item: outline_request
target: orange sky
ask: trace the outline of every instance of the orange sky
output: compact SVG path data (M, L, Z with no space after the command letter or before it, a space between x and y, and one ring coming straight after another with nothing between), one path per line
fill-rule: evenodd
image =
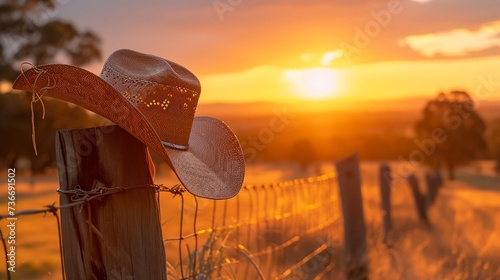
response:
M434 95L441 90L464 89L473 94L481 92L481 98L497 98L498 94L491 81L500 81L500 14L500 2L493 0L404 0L313 0L309 1L289 0L201 0L181 1L159 0L133 1L62 1L54 16L72 20L80 27L92 29L101 36L105 58L115 49L128 48L160 56L179 63L192 70L200 79L202 86L202 102L292 101L329 99L334 101L397 98ZM86 67L98 74L103 61ZM488 88L488 97L482 89ZM489 80L490 86L483 86Z

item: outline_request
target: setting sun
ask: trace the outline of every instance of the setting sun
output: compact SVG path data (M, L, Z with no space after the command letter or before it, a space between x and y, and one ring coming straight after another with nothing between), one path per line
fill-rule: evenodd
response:
M284 72L283 75L287 83L291 86L292 90L301 96L310 99L325 99L337 95L339 90L337 73L334 70L325 68L313 68L315 69L297 70L289 70Z

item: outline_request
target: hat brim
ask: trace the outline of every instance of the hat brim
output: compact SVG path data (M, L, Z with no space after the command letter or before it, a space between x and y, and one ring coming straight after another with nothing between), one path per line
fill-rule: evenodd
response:
M162 158L173 169L180 181L188 191L196 196L213 199L226 199L235 196L239 191L243 183L245 163L242 149L236 137L226 124L219 120L211 117L195 117L193 122L187 151L164 147L158 135L143 114L110 85L98 76L84 69L69 65L53 64L38 66L25 71L17 78L13 85L14 89L29 91L41 95L53 97L79 105L110 120L137 138Z

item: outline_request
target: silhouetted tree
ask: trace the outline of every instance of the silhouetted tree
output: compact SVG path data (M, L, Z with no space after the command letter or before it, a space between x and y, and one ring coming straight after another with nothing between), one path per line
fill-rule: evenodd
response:
M2 135L0 149L0 159L3 159L2 164L8 167L15 167L17 160L21 157L27 157L29 156L28 152L33 153L33 149L28 149L31 144L30 110L29 104L30 100L27 98L27 94L15 94L9 93L7 94L0 94L0 135Z
M500 173L500 128L494 128L488 136L488 142L489 150L493 159L496 161L495 170L498 173Z
M56 62L56 58L65 60L76 66L80 66L101 58L100 45L100 39L92 32L78 30L73 24L54 17L57 1L53 0L8 0L0 2L0 82L4 81L11 82L19 75L19 62L28 61L36 65ZM36 173L42 171L54 162L54 132L60 129L81 127L97 124L97 120L83 109L61 101L45 99L44 103L46 111L45 121L40 119L40 107L36 106L35 115L35 123L39 155L37 158L33 151L31 139L31 114L30 105L31 99L27 93L0 94L0 134L2 138L0 145L0 163L10 167L15 166L18 159L22 157L30 160L32 173Z
M292 150L291 157L292 161L298 162L302 170L306 170L307 166L317 159L317 157L315 149L313 143L309 140L305 139L301 139L297 141L292 145Z
M81 107L72 105L55 99L46 99L44 102L46 112L45 119L41 119L42 112L40 107L35 108L35 113L34 124L36 128L36 142L38 149L38 156L36 156L33 149L31 136L32 132L31 124L30 99L29 94L25 93L9 93L5 94L0 94L0 134L2 137L0 148L0 159L4 159L3 164L8 167L15 167L18 159L25 158L29 160L31 164L30 167L32 174L40 173L47 167L51 166L55 160L55 131L62 129L67 129L88 127L100 125L102 119L98 116L89 114L86 110Z
M56 4L56 0L7 0L0 4L0 80L13 81L18 75L18 62L24 60L29 61L36 65L53 62L56 57L61 56L69 60L73 65L80 66L90 62L101 57L99 37L90 31L80 31L71 23L53 17Z
M455 168L460 165L465 164L474 159L477 154L486 148L486 143L484 136L486 129L486 125L475 109L473 100L465 91L453 91L448 94L440 93L437 98L428 102L423 111L423 119L418 122L415 127L417 138L417 144L422 151L426 153L425 162L430 165L435 165L438 160L445 166L448 172L449 179L453 180Z

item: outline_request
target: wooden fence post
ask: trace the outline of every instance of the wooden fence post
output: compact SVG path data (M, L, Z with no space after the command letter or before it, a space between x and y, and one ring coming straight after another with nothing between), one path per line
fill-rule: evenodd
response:
M413 173L407 176L407 180L410 186L414 200L418 216L421 221L425 221L426 222L428 221L427 216L425 204L425 199L421 193L418 186L418 182L416 177Z
M436 157L436 162L434 172L435 179L437 182L437 187L439 188L443 186L443 182L441 170L441 156L440 152L437 152Z
M391 186L392 180L390 167L386 164L381 164L379 168L379 182L381 197L381 206L383 221L384 229L384 233L383 242L386 243L387 241L388 234L392 227L391 212L390 194L391 190Z
M56 153L61 191L65 192L77 190L90 191L100 187L123 187L125 190L98 198L78 206L61 209L62 238L64 263L67 279L166 279L166 261L157 202L155 198L155 189L151 187L154 174L154 167L147 149L143 144L122 129L116 126L60 131L56 133ZM60 193L60 202L62 206L73 203L75 196L67 193ZM143 185L147 187L129 187Z
M368 273L366 234L361 191L361 182L358 156L355 154L336 162L338 181L342 207L344 227L344 250L346 265L346 273L347 279L367 279Z
M429 172L426 172L425 179L426 179L427 191L427 208L428 208L434 203L437 193L438 184L437 179L434 175Z

